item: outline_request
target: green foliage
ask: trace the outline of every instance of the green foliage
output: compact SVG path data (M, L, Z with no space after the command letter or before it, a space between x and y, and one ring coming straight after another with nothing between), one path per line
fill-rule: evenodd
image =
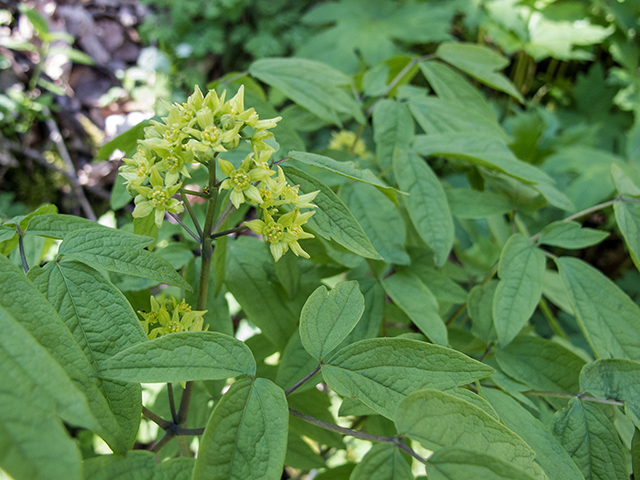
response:
M3 205L0 232L0 365L7 376L0 389L0 467L17 479L100 478L279 479L283 476L341 479L410 479L426 473L433 479L625 479L640 466L640 312L638 290L640 246L639 85L636 5L491 0L472 2L338 1L309 6L306 2L155 2L161 45L178 68L214 52L225 68L247 71L221 76L205 96L198 87L185 103L169 106L167 118L142 124L103 147L101 157L116 148L129 152L110 205L117 210L135 196L134 214L118 211L118 229L60 213L50 204L29 213ZM94 448L95 437L102 438L114 454ZM304 26L272 30L300 17Z

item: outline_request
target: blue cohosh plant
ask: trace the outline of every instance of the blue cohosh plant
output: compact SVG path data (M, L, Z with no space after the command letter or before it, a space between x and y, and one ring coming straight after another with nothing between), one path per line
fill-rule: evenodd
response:
M506 21L495 1L467 11L505 50L521 48L508 79L501 71L511 62L490 45L447 41L461 2L394 2L382 0L364 8L351 1L322 3L309 19L344 41L318 33L324 63L299 57L258 60L246 71L220 79L206 96L196 90L185 103L171 106L166 118L121 136L110 145L130 153L121 172L126 186L112 195L135 196L134 217L123 211L119 230L57 212L51 204L0 224L0 467L17 479L214 479L347 478L351 480L428 479L625 480L640 471L640 308L638 304L640 233L639 101L630 94L637 85L637 38L619 28L638 18L627 1L611 11L615 25L601 15L596 25L575 17L578 3L561 13L550 3L522 6ZM560 103L570 59L589 59L588 38L611 34L610 43L618 80L626 77L625 96L604 80L605 62L595 62ZM432 54L394 55L397 40L407 49L413 42L441 42ZM555 59L533 78L530 67L550 53ZM591 263L613 256L608 277ZM594 88L623 108L592 101ZM541 33L562 31L556 45ZM93 447L98 436L112 449ZM442 28L425 29L421 19ZM538 93L523 97L538 82ZM225 90L239 93L226 101Z

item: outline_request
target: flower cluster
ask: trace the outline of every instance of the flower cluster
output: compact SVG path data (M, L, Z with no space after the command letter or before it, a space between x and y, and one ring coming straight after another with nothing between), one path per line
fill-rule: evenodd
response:
M126 179L126 187L135 197L134 217L146 217L153 214L156 225L161 226L166 212L177 214L184 210L182 203L173 197L190 176L188 165L196 162L205 163L216 161L225 178L218 187L220 191L228 190L231 203L238 209L244 202L260 208L263 220L245 222L249 228L262 236L264 241L270 244L271 251L276 261L290 249L297 255L308 257L297 241L314 236L304 231L302 225L313 215L313 211L301 213L300 209L310 209L316 207L311 202L318 192L300 195L297 186L289 185L280 166L275 170L269 160L275 151L268 141L274 135L270 131L282 117L260 120L254 108L244 109L244 86L240 86L237 95L225 102L226 90L220 97L213 89L205 97L197 87L185 103L172 105L162 122L152 121L150 127L145 128L145 139L140 141L136 154L130 159L125 159L119 173ZM219 156L239 146L241 140L249 141L252 151L237 167Z
M332 137L328 147L328 149L349 151L360 158L365 158L369 153L363 140L360 138L353 132L347 130L343 130L339 132L332 132Z
M203 326L204 321L203 316L208 311L192 311L190 306L183 299L179 304L174 297L165 299L160 303L152 296L150 299L152 309L151 312L138 311L143 318L141 322L144 329L150 340L154 339L159 335L187 331L207 331L210 325Z

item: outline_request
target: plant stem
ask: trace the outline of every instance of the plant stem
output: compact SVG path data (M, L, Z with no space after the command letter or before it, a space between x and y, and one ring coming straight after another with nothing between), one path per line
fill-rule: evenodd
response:
M582 393L574 393L576 394L568 393L556 392L540 391L530 390L521 392L526 395L539 396L544 396L566 398L571 398L575 397L581 400L591 401L590 402L607 404L619 406L624 406L626 403L616 400L606 399L602 399L590 396L585 395Z
M193 232L183 223L178 215L170 212L165 212L169 215L181 226L199 243L201 242L201 238Z
M319 371L320 371L321 365L318 365L313 371L308 374L302 379L293 386L287 390L285 391L285 395L288 396L305 383Z
M294 416L319 427L342 434L369 441L383 443L392 443L422 463L426 463L426 460L413 451L413 450L402 442L400 437L390 437L370 434L329 423L303 413L293 409L289 408L289 413Z
M566 340L568 340L567 334L564 331L558 322L555 318L545 298L541 297L539 304L539 308L547 320L550 327L555 334Z
M230 201L225 207L225 208L219 217L215 224L213 228L213 232L217 231L224 223L232 213L234 208L232 203Z
M212 234L210 238L213 239L233 233L241 231L248 229L248 227L241 225L242 226L235 227L231 229L226 230Z
M174 424L178 424L178 418L175 407L175 401L174 396L173 387L171 383L167 383L167 389L169 401L170 408L172 419Z
M197 240L200 244L202 236L202 229L196 217L191 204L188 200L186 192L184 189L181 189L180 192L181 199L197 231L200 238Z
M466 303L463 303L457 308L445 322L446 326L448 326L455 321L466 308Z
M180 190L181 194L183 193L187 195L197 196L208 200L210 197L210 195L203 192L196 191L182 188Z
M161 428L165 430L169 429L172 425L172 423L162 418L144 406L142 406L142 412L145 417L155 423Z
M162 439L152 446L149 450L154 453L158 453L175 435L174 431L172 429L168 429L165 433L165 434L162 438Z
M19 250L22 263L25 273L28 273L29 269L25 254L23 238L24 233L21 231L19 223L17 224L16 225L16 229L18 233Z

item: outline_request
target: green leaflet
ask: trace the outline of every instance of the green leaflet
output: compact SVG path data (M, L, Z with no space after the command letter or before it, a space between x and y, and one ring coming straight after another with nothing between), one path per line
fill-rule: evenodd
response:
M408 106L416 121L427 134L433 134L455 132L474 132L496 137L508 142L509 138L495 118L488 117L469 109L455 101L450 101L432 96L409 98Z
M519 234L511 236L503 248L500 259L498 273L500 280L493 299L493 311L495 330L500 343L503 347L513 340L534 312L540 299L542 291L542 284L546 261L543 253L532 245L525 237Z
M413 480L414 477L409 464L402 455L399 450L395 445L387 443L383 443L374 445L356 466L351 475L349 480Z
M428 459L426 469L430 480L466 480L475 478L485 480L532 480L537 477L531 475L512 464L508 463L497 456L454 447L446 447L438 450Z
M412 266L403 270L411 273L418 277L423 284L429 289L438 300L459 304L466 303L468 295L468 292L443 272L415 262Z
M94 368L98 368L112 356L124 349L148 340L130 304L121 292L117 289L101 274L89 266L74 262L51 262L43 268L32 268L28 276L56 310L76 339Z
M451 349L419 341L395 338L378 338L359 341L346 347L336 353L327 363L322 365L323 378L335 392L344 397L355 397L363 403L388 418L393 418L397 405L411 392L427 387L445 389L466 384L493 374L493 369L472 359L461 353Z
M291 252L286 254L274 265L275 273L279 283L283 287L287 294L288 299L293 300L297 295L297 294L301 279L300 268L297 257Z
M570 198L552 185L545 183L538 183L533 185L533 189L540 193L547 201L551 205L559 209L569 212L576 212L576 207Z
M254 238L242 237L228 243L225 283L245 312L249 320L259 327L267 338L280 350L284 348L291 336L296 332L299 313L275 284L270 280L275 276L273 270L269 268L272 262L269 252L264 243Z
M283 169L287 178L292 184L299 185L302 192L307 193L320 190L313 202L317 205L316 214L306 223L314 232L326 239L334 241L352 252L367 258L378 259L382 258L375 250L359 224L345 205L329 187L305 172L294 167L286 166Z
M491 191L479 191L468 188L454 188L445 190L446 196L453 215L459 218L468 219L482 219L494 215L501 215L512 211L511 203L504 196Z
M434 258L436 266L442 266L446 261L453 246L454 232L453 221L444 191L438 178L425 161L416 155L405 151L395 158L394 168L396 179L400 189L409 193L409 196L404 199L409 216L418 233L428 246L434 250Z
M633 203L617 202L613 205L617 223L628 247L631 258L638 269L640 269L640 205Z
M318 366L318 360L309 354L303 345L300 335L296 332L291 337L285 348L281 355L275 380L276 384L285 390L289 389ZM315 376L300 387L301 391L315 387L322 379L321 374L316 374Z
M414 122L410 113L405 105L396 101L389 99L382 99L375 107L373 113L373 123L374 139L376 146L376 155L378 164L383 171L389 171L392 167L396 150L406 150L409 146L415 130Z
M613 163L611 165L611 176L616 189L620 195L626 195L638 198L640 195L640 187L637 186L627 173L629 166L630 165L621 163L620 165ZM626 167L626 172L622 167Z
M56 310L71 332L95 370L99 370L109 358L124 349L148 340L131 306L122 293L98 272L86 265L75 262L51 262L43 268L32 268L28 276ZM141 411L141 387L137 385L106 381L101 386L108 400L129 445L134 443L139 424Z
M404 223L398 209L385 198L380 192L375 190L372 186L357 183L341 187L340 196L359 223L375 249L379 252L387 263L410 265L410 259L405 250L406 231Z
M549 224L542 229L540 236L539 243L569 249L581 249L599 243L609 236L610 233L588 228L582 228L580 224L576 222L557 221Z
M84 218L71 215L52 213L42 214L31 219L28 226L28 232L32 234L44 236L59 239L64 239L67 234L83 229L95 228L103 231L114 231L98 223Z
M574 312L568 299L566 291L561 278L558 272L546 269L544 274L543 283L543 295L555 305L565 312L573 316Z
M13 237L17 235L17 229L4 226L0 226L0 242L2 242L13 238Z
M14 227L19 224L20 228L23 232L27 231L30 221L38 216L47 214L56 213L58 210L56 206L52 204L43 204L34 211L26 215L20 215L13 218L4 222L3 225L7 226Z
M465 43L456 43L446 42L441 44L436 51L436 55L441 59L465 72L481 82L500 91L504 92L524 103L524 99L520 93L510 80L502 74L496 72L509 65L509 60L493 50L481 45Z
M256 364L250 349L242 342L228 335L212 332L180 332L170 334L130 347L111 357L99 371L101 377L114 380L137 383L163 383L196 380L220 380L241 375L255 376Z
M631 450L632 456L632 465L634 477L640 474L640 430L636 427L632 442L632 446Z
M447 393L457 397L470 403L481 409L495 419L500 420L499 416L489 402L479 395L466 388L462 387L454 387L454 388L443 390Z
M115 230L104 231L92 228L80 230L67 234L59 249L59 254L63 261L70 259L76 260L95 268L141 277L148 278L191 290L191 286L176 272L168 261L143 249L152 242L152 238L137 236Z
M1 396L10 400L12 396L26 400L34 400L40 410L51 415L57 415L69 424L93 429L98 427L82 392L76 388L62 367L28 332L8 311L0 307L0 328L3 333L0 337L0 357L4 372ZM4 414L11 412L3 409Z
M418 64L421 71L439 98L452 102L456 102L460 105L492 121L495 121L496 115L494 110L491 106L485 99L478 89L474 88L464 76L458 73L448 66L438 61L425 61Z
M364 298L361 292L357 281L350 281L337 283L329 293L324 285L317 288L307 300L302 309L299 328L302 344L309 354L320 362L339 345L348 336L360 319L364 311Z
M363 315L360 320L339 348L358 341L369 338L373 338L377 336L380 326L384 316L385 294L384 290L380 283L374 278L369 277L358 279L360 289L364 297L365 305L365 309Z
M288 424L288 412L287 401L283 391L269 380L260 378L254 381L244 378L235 382L215 407L201 440L200 448L193 475L193 480L243 480L247 479L264 480L279 480L282 474L282 468L285 460Z
M41 411L39 407L26 402L24 398L8 397L2 395L0 399L0 406L4 412L0 416L0 468L12 478L23 480L57 480L62 479L81 480L81 455L74 440L70 438L67 430L62 422L57 418Z
M124 451L131 446L125 438L109 405L97 386L88 377L95 377L95 372L67 327L46 299L18 268L5 257L0 254L0 278L3 278L3 293L0 297L0 305L28 331L65 369L77 388L84 393L92 413L101 426L96 431L109 445L115 451Z
M258 60L252 63L249 69L251 75L273 87L277 88L287 97L324 120L335 125L341 126L340 114L347 114L354 117L359 123L366 123L357 102L347 89L340 88L347 87L351 84L351 78L321 62L299 58L270 58Z
M456 132L443 134L419 135L415 137L413 147L417 153L427 156L439 156L467 161L473 164L499 171L527 183L543 183L552 184L553 180L541 170L518 159L508 147L500 139L495 137L467 132L461 133Z
M500 458L523 470L533 477L542 480L547 478L542 470L534 461L535 453L522 439L484 411L468 402L447 393L432 389L423 389L410 394L399 404L395 417L395 423L398 433L418 441L426 448L433 450L452 446L484 453Z
M602 359L585 365L580 374L580 388L600 398L620 400L625 403L624 409L626 414L635 424L636 428L640 428L640 362L621 359Z
M525 408L510 396L498 390L486 388L484 392L491 404L495 409L506 426L521 437L536 453L536 462L543 468L549 479L578 480L584 480L582 473L567 452L542 422L537 419Z
M581 401L576 398L572 398L567 406L555 414L552 431L583 473L585 480L628 480L629 476L619 436L613 424L597 404Z
M341 162L325 156L311 153L292 151L288 153L292 159L297 160L303 163L321 168L353 180L374 186L376 188L397 205L398 203L396 196L397 190L385 184L377 178L375 174L367 169L356 168L353 162Z
M92 458L84 462L85 480L190 480L194 464L194 459L188 458L175 458L156 465L156 455L151 452L137 450L128 452L126 456L114 455L104 455Z
M447 329L439 314L437 301L427 286L423 284L417 276L407 272L398 272L383 280L384 289L394 302L398 306L410 317L412 321L433 343L444 346L448 345Z
M497 338L494 325L493 308L493 300L499 281L494 279L482 285L477 285L473 287L469 293L467 304L467 311L472 321L471 332L474 336L486 343L492 342Z
M576 258L563 257L555 260L564 285L580 326L597 357L608 358L626 358L640 361L640 308L622 290L595 268Z
M555 342L534 336L521 336L516 338L506 347L495 352L497 362L505 374L535 390L565 393L576 393L580 391L579 380L580 371L585 364L584 360L574 353ZM566 401L558 398L559 405L564 405Z

